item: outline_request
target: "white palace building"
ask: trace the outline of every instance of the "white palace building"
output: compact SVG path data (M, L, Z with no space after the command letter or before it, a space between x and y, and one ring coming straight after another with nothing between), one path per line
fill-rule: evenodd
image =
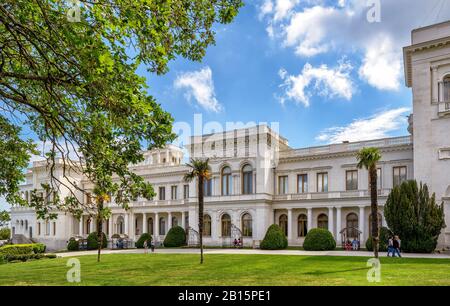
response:
M414 179L427 184L438 200L445 202L446 226L439 239L439 247L450 245L450 21L412 31L412 45L404 48L405 84L413 90L413 109L408 136L296 149L289 147L287 140L266 125L262 125L207 135L191 137L191 142L186 148L192 156L210 158L212 177L205 187L205 244L218 246L229 245L238 232L245 245L257 247L271 224L279 224L287 236L290 245L301 246L308 229L319 227L326 228L333 233L339 246L341 239L341 231L346 228L357 228L363 244L370 233L370 200L367 169L357 170L356 152L364 147L378 147L384 156L378 166L379 199L381 223L386 224L383 214L383 207L391 189L405 180ZM198 227L198 207L195 182L188 184L183 181L183 176L189 169L182 163L185 159L180 148L170 145L162 149L145 152L145 162L132 168L153 185L157 195L152 201L141 199L132 203L128 211L123 210L111 200L112 217L103 224L108 238L115 234L127 235L131 241L148 232L160 243L171 227L178 225L193 233ZM79 220L61 211L57 219L48 222L37 219L33 210L26 207L12 207L11 224L13 235L45 243L51 249L63 249L70 237L85 236L95 230L95 224L86 216ZM26 176L26 182L21 188L24 197L29 201L31 190L42 189L41 184L49 181L46 161L33 163ZM88 191L94 186L84 178L73 174L71 179ZM89 201L88 193L79 195L81 201Z

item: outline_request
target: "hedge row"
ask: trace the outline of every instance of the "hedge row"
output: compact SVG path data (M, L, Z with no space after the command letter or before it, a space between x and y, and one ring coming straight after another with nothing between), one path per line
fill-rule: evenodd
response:
M8 262L17 262L19 261L24 262L30 260L49 259L53 259L57 257L56 254L22 254L18 255L8 254L0 254L0 264L4 264Z
M45 252L46 248L45 244L39 243L35 243L37 244L22 244L8 245L1 247L0 248L0 254L7 255L18 255L37 254L41 254Z

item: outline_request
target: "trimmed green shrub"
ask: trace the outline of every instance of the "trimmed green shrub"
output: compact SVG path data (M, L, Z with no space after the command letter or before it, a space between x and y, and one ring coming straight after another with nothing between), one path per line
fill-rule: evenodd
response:
M150 243L152 239L151 235L147 233L143 233L136 242L135 244L136 248L144 248L144 242L147 241L148 248L149 246L150 248Z
M11 232L10 228L1 228L0 231L0 240L6 240L10 239L11 233Z
M0 254L0 265L7 263L5 256L6 255Z
M177 226L170 229L165 238L163 243L165 248L166 247L178 247L182 246L186 244L186 236L185 232L183 228L179 226Z
M272 224L268 229L263 240L260 245L260 248L266 250L277 250L286 249L288 245L288 242L286 237L281 229L277 224Z
M391 231L387 228L386 227L382 227L380 230L379 250L381 252L385 252L387 251L388 241L389 237L393 235L392 234ZM366 242L366 247L367 251L373 251L373 243L372 238L370 235Z
M46 245L42 243L34 243L36 244L32 244L33 252L36 254L40 254L45 253L46 249Z
M67 250L70 251L78 251L79 249L79 241L74 238L70 238L67 245Z
M309 251L317 251L334 250L336 247L336 243L330 231L326 229L319 228L315 228L310 230L307 234L304 241L303 248Z
M17 244L15 245L8 245L0 247L0 254L7 255L20 255L33 254L33 248L31 244Z
M17 255L9 254L7 255L3 255L6 262L24 262L30 260L49 259L53 259L57 257L56 254L21 254Z
M94 250L98 249L98 241L97 232L93 232L89 234L87 238L87 249L90 250ZM107 247L107 239L105 233L102 232L102 245L101 247L102 249Z

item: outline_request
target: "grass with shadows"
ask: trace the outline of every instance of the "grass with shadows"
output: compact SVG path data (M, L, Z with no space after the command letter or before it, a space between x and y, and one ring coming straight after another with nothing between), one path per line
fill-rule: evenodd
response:
M111 254L102 256L102 261L97 264L95 256L78 256L81 263L81 282L77 285L206 285L372 285L450 285L450 259L428 259L382 258L381 283L368 283L366 277L368 269L366 263L368 258L360 257L299 256L277 255L231 255L205 254L205 264L199 265L199 256L194 254ZM60 258L51 260L43 260L21 263L0 264L0 285L75 285L66 281L66 273L71 268L66 266L68 258Z

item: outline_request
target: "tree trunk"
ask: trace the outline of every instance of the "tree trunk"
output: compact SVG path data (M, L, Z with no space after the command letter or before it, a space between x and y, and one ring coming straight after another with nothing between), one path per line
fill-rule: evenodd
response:
M204 179L201 175L198 178L198 189L199 219L199 225L198 223L199 229L199 235L200 255L200 264L203 264L203 228L204 200L203 189Z
M379 243L379 239L378 216L378 206L377 199L378 195L377 184L377 170L376 166L372 166L369 170L370 182L371 203L371 207L372 225L371 223L372 230L372 234L371 232L372 237L374 256L376 258L378 258Z
M103 199L101 196L97 204L97 237L98 247L97 262L100 262L102 244L103 242L103 234L102 236L103 228Z

